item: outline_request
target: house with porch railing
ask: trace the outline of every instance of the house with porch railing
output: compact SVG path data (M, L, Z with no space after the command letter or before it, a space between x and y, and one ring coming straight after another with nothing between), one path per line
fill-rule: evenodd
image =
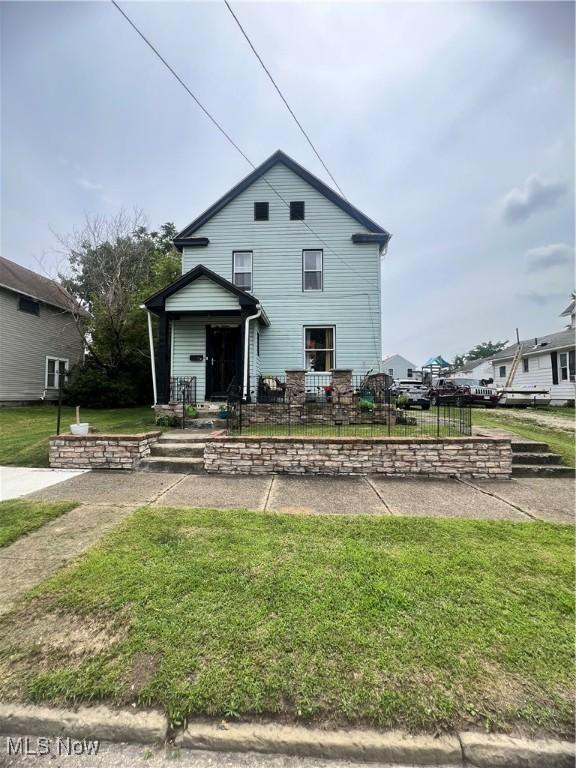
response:
M391 234L281 151L277 151L178 234L173 243L182 255L182 277L145 301L152 341L154 317L158 321L158 340L153 371L156 404L161 405L184 398L198 402L226 400L234 391L245 403L282 393L287 371L304 371L305 388L322 398L336 370L344 368L361 377L381 370L381 262Z

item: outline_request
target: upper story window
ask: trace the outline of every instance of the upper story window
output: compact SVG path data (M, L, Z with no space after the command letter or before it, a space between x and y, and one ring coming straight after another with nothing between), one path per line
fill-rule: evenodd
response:
M409 368L407 368L407 378L413 378L413 369Z
M303 250L303 291L323 291L323 250Z
M523 366L523 372L525 372L525 373L529 372L529 359L527 358L523 358L522 362Z
M253 256L252 251L235 251L233 254L233 284L243 290L248 291L252 291L252 266Z
M26 296L20 295L18 298L18 310L30 314L39 315L40 303Z
M269 221L269 202L254 202L254 221Z
M504 378L506 375L506 366L500 366L499 369L499 376L500 378Z
M291 201L290 204L290 220L305 220L305 203L302 201Z

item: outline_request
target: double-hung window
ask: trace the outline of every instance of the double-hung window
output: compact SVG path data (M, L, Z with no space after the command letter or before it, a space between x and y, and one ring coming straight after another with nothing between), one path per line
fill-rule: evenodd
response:
M568 353L559 353L559 365L560 379L563 381L567 381L569 377L568 357Z
M524 373L528 373L529 371L529 358L525 357L522 361L523 367L523 371Z
M499 369L499 376L500 378L504 378L506 375L506 366L500 366Z
M253 256L252 251L235 251L233 254L233 284L245 291L252 291L252 268Z
M18 298L18 310L26 313L35 315L39 315L40 306L39 302L31 298L21 294Z
M327 372L334 368L335 356L335 330L333 326L328 327L305 327L305 366L307 371L322 372Z
M53 357L46 357L45 387L51 389L58 389L60 384L60 379L62 376L62 384L64 384L64 379L66 372L68 369L68 359L61 359Z
M303 291L323 291L323 250L303 250Z

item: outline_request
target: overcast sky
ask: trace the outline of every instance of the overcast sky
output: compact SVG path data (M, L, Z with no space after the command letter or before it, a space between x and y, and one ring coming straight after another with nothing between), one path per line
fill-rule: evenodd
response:
M523 338L560 330L574 278L574 7L571 2L409 3L235 3L233 7L350 201L393 234L383 270L383 353L402 353L419 365L432 355L453 356L487 339L512 339L517 325ZM183 227L251 169L220 135L109 2L3 2L2 7L2 255L31 268L56 269L54 231L65 234L81 222L84 212L110 214L122 207L142 207L154 228L168 219ZM279 147L326 181L326 175L255 59L223 2L123 2L123 6L256 164Z

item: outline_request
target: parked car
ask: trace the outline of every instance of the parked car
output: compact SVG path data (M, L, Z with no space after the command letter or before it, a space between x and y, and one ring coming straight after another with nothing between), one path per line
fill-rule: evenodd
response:
M409 408L414 405L418 405L424 410L430 409L430 400L427 386L411 379L401 379L395 381L392 389L392 393L397 396L399 407Z
M498 403L500 395L494 388L489 386L490 380L467 379L463 378L451 379L440 378L429 392L431 404L443 404L470 405L475 404L487 407L495 407Z

